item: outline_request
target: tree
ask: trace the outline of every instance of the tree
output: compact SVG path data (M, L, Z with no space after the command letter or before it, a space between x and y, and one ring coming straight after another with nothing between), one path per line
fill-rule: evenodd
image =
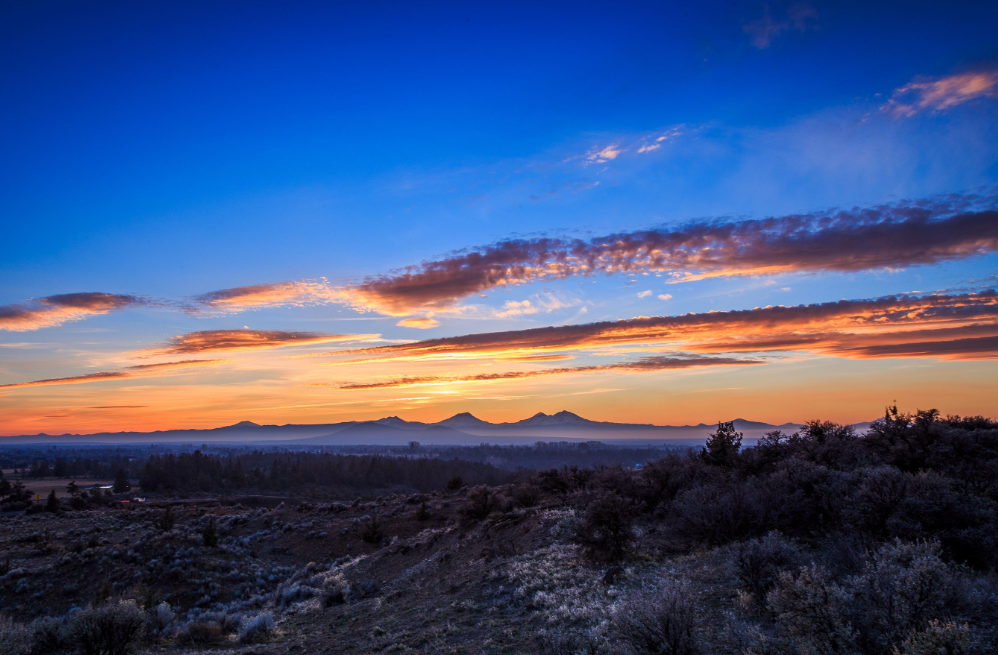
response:
M736 462L743 434L735 430L732 422L719 422L716 432L710 434L706 442L706 446L701 452L700 457L706 463L721 466L733 466Z
M57 500L55 489L52 489L49 494L46 503L45 510L49 512L57 512L60 508L60 504L58 498Z
M70 482L67 486L67 491L71 496L75 496L79 494L79 489L77 484L75 480Z
M126 473L124 469L118 469L113 486L113 491L116 493L127 493L131 488Z
M10 482L6 479L0 470L0 499L4 498L11 494L12 486Z
M175 516L172 512L171 508L167 507L165 512L157 519L156 526L161 530L166 532L172 530L176 522Z
M202 531L202 538L204 546L211 548L214 548L218 546L218 540L217 529L214 517L212 515Z

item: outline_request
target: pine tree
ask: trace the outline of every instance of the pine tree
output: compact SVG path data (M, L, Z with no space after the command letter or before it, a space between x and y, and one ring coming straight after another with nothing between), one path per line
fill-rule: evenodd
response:
M116 493L127 493L131 488L126 473L124 469L118 469L118 471L113 486L113 491Z
M707 463L720 466L733 466L736 461L737 455L741 445L742 433L735 431L733 422L719 422L716 433L710 434L706 442L706 446L701 452L701 459Z
M218 542L217 529L214 517L210 517L208 522L202 531L202 537L204 546L214 548L218 546Z
M55 489L52 489L47 499L45 509L49 512L57 512L60 508L60 504L58 498L57 500Z

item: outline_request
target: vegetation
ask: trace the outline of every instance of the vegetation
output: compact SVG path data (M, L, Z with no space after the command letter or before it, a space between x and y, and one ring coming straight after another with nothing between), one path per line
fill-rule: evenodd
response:
M154 454L131 462L158 484L145 503L117 504L102 494L76 489L84 508L65 502L53 513L10 500L20 479L6 493L0 544L7 557L0 574L0 640L11 654L163 652L252 646L258 652L431 652L532 652L570 654L798 654L913 655L985 652L998 638L998 423L984 418L943 417L931 410L907 416L893 407L865 433L817 420L790 434L775 432L746 448L732 425L721 423L701 451L659 453L640 467L607 464L512 472L485 463L424 457L414 445L395 455L263 452ZM231 490L268 490L276 496L254 505L220 495ZM187 486L211 479L216 491L187 499ZM296 479L282 495L274 483Z

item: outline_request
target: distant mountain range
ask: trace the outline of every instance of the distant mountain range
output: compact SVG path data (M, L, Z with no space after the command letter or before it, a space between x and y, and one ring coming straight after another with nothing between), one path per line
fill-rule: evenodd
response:
M136 432L49 435L45 434L0 437L0 445L31 444L86 444L213 443L302 446L339 445L404 445L413 441L426 445L473 445L485 442L496 444L532 443L536 441L601 440L639 444L666 442L679 445L703 441L717 424L669 426L591 421L566 410L550 415L541 412L521 421L505 423L490 423L465 412L435 423L409 421L393 416L371 421L351 421L329 424L261 425L247 420L221 428ZM743 432L748 442L772 430L793 431L801 426L795 423L777 425L740 419L733 420L736 429ZM864 423L856 426L860 431L870 424Z

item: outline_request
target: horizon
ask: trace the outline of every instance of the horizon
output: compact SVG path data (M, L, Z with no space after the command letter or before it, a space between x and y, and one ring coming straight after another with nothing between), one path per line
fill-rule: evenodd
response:
M134 5L110 2L89 6L23 3L2 9L0 86L11 101L0 108L5 149L0 214L8 245L0 270L0 437L213 428L238 423L314 425L400 416L430 424L465 411L493 424L564 410L601 422L683 426L731 415L774 425L817 419L849 425L873 420L894 404L906 412L936 408L944 415L998 415L998 88L998 4L741 2L725 5L580 5L571 12L530 3L383 7L297 4Z
M191 431L198 430L209 431L243 426L250 427L302 427L332 425L347 423L378 423L391 419L396 419L405 423L431 426L441 424L456 418L469 417L495 427L512 426L540 417L549 418L566 414L590 423L611 423L595 421L565 409L551 414L541 412L513 421L498 423L486 421L469 412L461 412L433 421L408 420L396 415L388 415L378 418L359 421L349 420L331 423L302 423L262 424L247 420L239 421L235 423L204 428L192 428L176 427L153 431L136 432L139 434L147 434L164 431ZM722 423L760 423L770 427L801 426L808 421L788 421L781 424L774 424L741 417L736 417L728 420L702 421L695 424L670 424L612 423L617 425L634 426L644 426L658 428L704 428L715 427ZM57 434L41 433L17 435L3 435L20 437L39 436L91 436L97 434L129 433L135 431L123 431L96 433L67 433ZM869 423L876 419L861 421L850 425L861 425ZM615 437L607 437L612 442Z

